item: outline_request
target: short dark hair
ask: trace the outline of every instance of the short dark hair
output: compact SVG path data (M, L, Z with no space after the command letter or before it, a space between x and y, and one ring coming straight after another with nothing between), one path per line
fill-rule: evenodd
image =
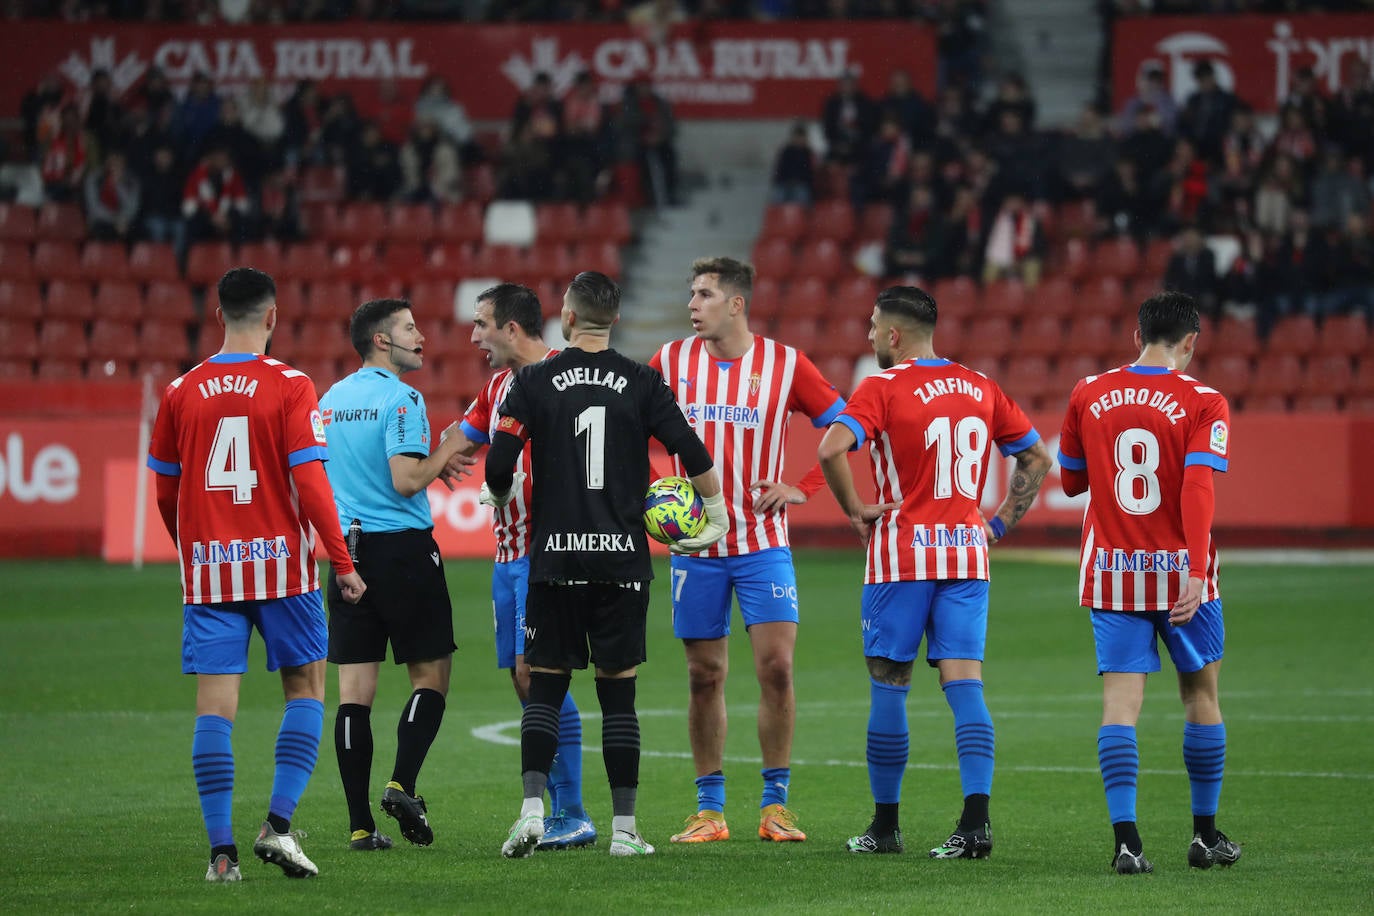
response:
M270 275L251 267L238 267L227 271L218 282L217 291L220 308L227 322L237 323L259 314L276 298L276 286Z
M933 298L923 290L914 286L891 286L879 292L875 304L878 310L886 315L892 316L933 331L937 321L937 307Z
M1147 298L1140 306L1138 312L1138 323L1142 344L1177 344L1188 334L1199 332L1201 328L1199 312L1194 298L1184 293L1173 291L1164 291Z
M743 297L747 307L751 298L753 285L756 273L754 267L750 264L727 256L700 257L692 263L693 279L704 274L715 274L722 286Z
M351 343L360 357L366 359L373 348L373 336L384 328L397 312L411 308L411 303L406 299L385 298L367 301L360 305L351 316L349 330Z
M540 301L534 291L523 285L512 283L501 283L480 292L476 297L477 301L489 301L492 306L493 323L499 327L503 327L512 320L530 337L539 337L542 333L542 309Z
M576 275L570 283L568 289L569 296L573 303L573 310L577 315L586 319L590 324L609 328L620 314L620 289L609 277L597 271L583 271Z

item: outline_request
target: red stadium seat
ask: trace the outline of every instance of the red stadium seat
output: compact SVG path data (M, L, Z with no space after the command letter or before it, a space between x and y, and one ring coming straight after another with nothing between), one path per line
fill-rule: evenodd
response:
M342 279L360 283L375 280L383 271L376 247L371 241L353 244L340 244L331 251L331 279Z
M135 325L131 322L108 318L100 318L93 323L89 338L89 355L92 360L119 360L132 362L138 358L140 354Z
M413 313L417 320L428 322L453 319L455 311L453 282L442 280L422 280L412 285L410 292L410 298Z
M24 320L36 322L42 318L44 303L40 288L36 282L21 280L0 280L0 320ZM0 356L4 356L4 350L0 347Z
M82 276L90 282L100 282L106 280L127 280L129 276L128 253L123 243L97 242L88 242L82 250L80 261Z
M759 239L760 244L766 240L778 239L790 243L794 243L806 233L808 220L805 208L798 204L775 204L769 206L765 211Z
M1009 360L1006 371L998 381L1003 389L1024 408L1038 399L1056 393L1057 389L1051 370L1049 360L1043 356L1023 354L1018 347L1018 356Z
M23 205L11 203L0 203L0 242L15 242L29 244L36 238L36 217L33 209Z
M851 356L838 355L825 358L816 362L817 368L823 377L832 384L843 394L847 395L852 392L852 383L855 361Z
M1143 271L1149 275L1162 276L1166 273L1170 261L1174 252L1174 247L1171 241L1167 239L1153 239L1147 246L1143 260Z
M21 360L33 360L39 356L40 348L35 322L26 320L18 320L0 315L0 352L6 359Z
M188 285L179 281L159 281L149 284L144 299L144 310L142 315L145 320L176 321L188 326L196 323L200 320L195 310L192 293ZM213 311L217 304L207 296L207 324L214 325ZM277 302L282 309L284 284L278 281Z
M31 247L27 244L16 242L0 242L0 279L21 280L32 280L35 276L32 263Z
M1008 354L1013 348L1015 337L1011 321L1004 317L981 317L975 319L969 324L961 353L966 354L976 354L977 358L991 358L999 360ZM959 362L966 362L961 357Z
M1093 357L1106 362L1119 355L1125 360L1130 352L1132 345L1129 337L1119 334L1112 318L1105 315L1079 314L1070 321L1065 338L1066 351Z
M405 286L401 279L382 276L378 276L355 287L353 291L353 302L358 304L377 299L405 299Z
M455 281L475 274L476 253L473 243L436 244L431 248L421 274L424 278Z
M30 359L0 357L0 379L13 380L23 380L32 379L34 373L33 369L34 361Z
M1095 205L1091 200L1063 203L1057 210L1053 220L1056 237L1068 240L1079 240L1090 236L1096 232L1096 212Z
M1241 409L1248 413L1287 413L1290 408L1290 398L1286 395L1275 393L1257 394L1248 396L1242 401Z
M1091 253L1088 243L1079 238L1070 238L1060 246L1057 253L1051 260L1052 264L1057 263L1056 272L1073 282L1079 282L1087 275L1089 263L1091 259Z
M1354 375L1349 357L1337 354L1310 358L1307 362L1303 379L1303 393L1310 395L1330 395L1336 397L1344 396L1351 391L1354 385Z
M939 320L943 320L946 316L961 318L970 318L978 314L980 306L980 293L978 287L969 277L960 277L940 280L935 283L932 295L936 303Z
M1193 375L1205 384L1216 389L1229 399L1243 398L1249 393L1252 375L1251 363L1248 357L1233 354L1210 357L1204 367L1194 370L1191 366L1188 374Z
M484 205L492 201L496 196L498 190L495 169L491 163L479 163L464 172L461 180L463 196L471 201L478 202Z
M385 238L391 241L414 243L427 243L435 238L437 221L434 208L427 204L395 204L390 207L386 215Z
M621 246L626 244L633 238L633 228L630 217L629 207L623 202L602 202L589 205L583 215L584 237L590 240L599 239L607 240Z
M854 275L841 280L836 283L833 294L833 304L837 312L847 315L860 316L866 323L870 316L879 291L878 283L872 278Z
M36 225L36 237L39 241L46 239L78 243L84 240L87 234L85 219L78 205L70 203L48 203L39 208Z
M336 203L343 201L346 196L346 173L342 166L318 165L305 167L301 176L298 194L301 203L315 203L319 202Z
M134 324L141 320L144 310L144 295L140 286L132 282L114 280L100 283L95 296L95 313L99 319Z
M76 381L85 378L85 361L67 354L54 356L43 355L37 362L36 376L39 380L50 381Z
M337 203L320 201L310 202L301 201L298 206L298 221L300 230L304 236L312 238L323 238L328 234L338 214L338 207Z
M1096 356L1078 353L1073 355L1064 356L1057 360L1053 372L1054 388L1062 392L1065 400L1079 380L1099 373L1110 366Z
M1114 277L1124 282L1139 273L1141 259L1139 249L1133 239L1127 236L1120 236L1099 243L1095 249L1089 266L1091 274Z
M749 315L765 322L782 313L782 304L779 281L771 277L761 277L755 280L749 303Z
M941 315L938 321L934 341L937 354L943 355L961 353L966 341L966 324L972 319L967 319L956 316L947 316Z
M1313 319L1305 315L1292 315L1280 319L1274 325L1267 339L1264 349L1267 354L1291 354L1303 357L1316 352L1318 348L1318 330Z
M84 273L81 267L78 247L74 242L48 240L37 243L34 248L33 261L33 271L36 276L45 280L61 279L68 280L84 280Z
M1204 341L1209 336L1211 340L1206 345L1209 355L1222 355L1227 354L1254 357L1259 353L1260 345L1253 322L1228 316L1221 319L1215 326L1210 335L1204 336Z
M436 231L436 240L443 243L481 242L484 236L483 206L475 201L467 201L459 204L447 204L440 209Z
M787 322L804 322L816 324L830 313L832 304L829 285L819 277L811 276L801 278L787 285L782 297L783 308L781 317Z
M281 245L275 241L269 241L246 243L239 247L235 261L237 265L251 267L268 274L275 279L281 274L284 255Z
M1017 338L1017 352L1025 356L1048 357L1054 356L1065 349L1062 319L1052 315L1037 315L1023 320Z
M833 282L850 270L844 251L837 242L829 238L823 238L804 242L793 269L799 277L815 277L828 282Z
M1068 279L1062 276L1056 276L1045 279L1032 290L1028 292L1028 301L1025 315L1030 316L1042 316L1067 317L1075 312L1077 293Z
M186 271L186 280L193 285L212 287L216 285L226 272L236 265L230 245L226 242L202 242L191 247L187 256Z
M619 248L612 242L583 242L574 247L572 257L579 270L592 270L600 272L613 279L619 279L622 273L622 266Z
M576 205L571 203L541 203L536 206L536 239L541 243L571 243L581 240L583 233L582 217Z
M1080 285L1077 303L1079 313L1105 314L1114 318L1124 316L1128 310L1122 280L1111 276L1102 276L1087 279Z
M1300 392L1303 381L1303 373L1301 361L1296 355L1291 354L1269 355L1256 364L1256 370L1252 379L1250 395L1259 397L1272 395L1290 397Z
M304 242L292 246L288 251L282 269L283 276L305 282L331 279L333 272L329 249L323 242Z
M45 300L45 317L87 321L93 318L95 314L94 302L89 285L80 281L70 281L56 280L49 284Z
M146 321L141 327L138 335L139 351L143 359L157 359L174 362L185 362L191 359L191 351L185 327L180 322Z
M387 224L387 213L383 204L374 201L345 203L340 206L337 218L320 237L330 242L361 246L374 244L384 236Z
M868 242L872 241L885 242L888 237L894 216L894 208L888 203L870 203L864 209L860 217L855 241L862 242Z
M808 233L812 239L829 239L841 244L848 242L854 236L856 229L856 221L853 209L848 200L836 199L818 202L812 209L808 226Z
M131 278L146 283L161 281L180 282L182 278L172 246L166 243L140 242L135 244L130 254L129 267Z
M1368 351L1371 338L1367 321L1363 315L1357 313L1347 315L1327 317L1323 323L1318 342L1318 353L1338 354L1350 357L1365 356L1374 360L1374 352Z
M980 307L978 312L979 316L997 316L1018 319L1025 314L1028 306L1028 294L1023 284L1015 280L1002 280L987 284L983 290Z
M424 246L417 241L394 240L387 243L381 257L380 270L382 275L405 280L418 275L424 270L428 254Z
M754 246L752 261L758 274L784 280L792 276L795 263L795 258L791 242L781 237L764 237Z
M1310 414L1331 413L1336 413L1340 411L1340 401L1335 395L1315 393L1303 393L1291 399L1291 410L1296 413Z
M356 299L353 287L346 280L334 279L314 282L310 285L305 295L302 313L297 318L319 323L321 327L340 320L347 320L361 300Z
M530 278L551 279L560 284L567 284L582 268L571 256L571 250L567 244L560 242L541 242L531 248L527 256L527 271Z
M88 354L88 345L84 322L64 317L50 317L45 319L39 330L39 339L40 355L57 357L69 360L85 360Z
M482 246L476 250L472 270L477 276L497 278L506 281L512 281L524 276L526 269L526 261L521 249L515 245L496 244Z

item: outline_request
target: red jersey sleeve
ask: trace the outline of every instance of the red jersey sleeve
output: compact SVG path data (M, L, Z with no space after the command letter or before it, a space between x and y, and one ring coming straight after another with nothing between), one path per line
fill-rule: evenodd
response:
M1015 455L1034 445L1041 438L1025 412L993 382L994 402L992 437L1003 456Z
M854 434L856 439L855 450L861 446L874 435L875 431L883 427L887 416L887 403L884 380L876 376L864 380L844 406L842 411L834 421L844 423Z
M1186 447L1185 466L1204 465L1224 473L1229 468L1229 407L1224 397L1219 395L1205 396L1198 409L1196 422L1190 431Z
M158 474L173 477L179 477L181 473L181 461L176 433L175 402L176 383L172 383L164 392L154 424L149 444L148 466Z
M810 359L798 350L794 382L792 389L792 406L812 419L813 426L824 429L845 409L845 401L835 386L825 379Z
M492 414L491 393L496 384L496 380L492 379L484 386L467 410L462 421L465 435L472 441L484 444L489 444Z
M325 429L312 383L307 376L301 375L290 379L287 394L284 400L284 422L283 441L286 446L288 466L294 467L308 461L327 459L326 438Z
M1080 422L1080 407L1081 395L1085 385L1081 379L1075 386L1070 396L1067 412L1061 429L1057 460L1063 470L1078 472L1086 472L1087 464L1081 437Z

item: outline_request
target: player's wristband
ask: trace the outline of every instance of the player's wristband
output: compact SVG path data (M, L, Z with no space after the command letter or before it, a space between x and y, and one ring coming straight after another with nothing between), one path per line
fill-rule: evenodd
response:
M1004 538L1007 532L1007 526L998 516L994 516L988 523L991 530L996 539L1000 540Z

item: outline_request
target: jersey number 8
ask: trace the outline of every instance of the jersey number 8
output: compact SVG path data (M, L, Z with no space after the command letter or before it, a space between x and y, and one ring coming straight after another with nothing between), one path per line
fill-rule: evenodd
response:
M1158 509L1161 503L1161 489L1157 471L1160 461L1160 449L1157 437L1149 429L1129 428L1119 434L1115 442L1115 462L1118 470L1114 482L1116 500L1123 511L1132 515L1147 515Z

